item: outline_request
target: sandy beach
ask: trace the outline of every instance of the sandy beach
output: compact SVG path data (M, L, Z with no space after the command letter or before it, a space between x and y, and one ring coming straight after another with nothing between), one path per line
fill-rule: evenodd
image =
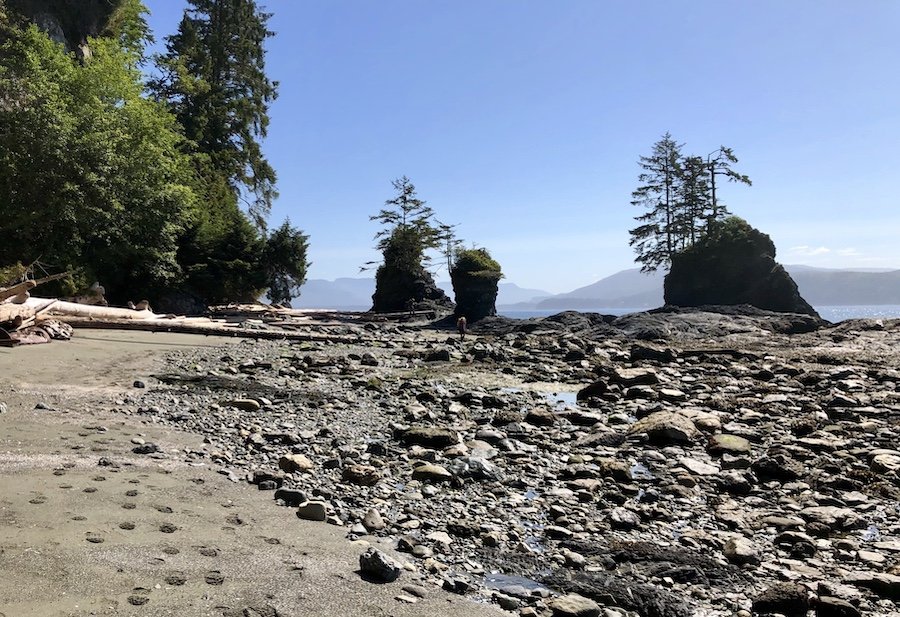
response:
M72 341L0 351L0 399L7 407L0 415L0 610L2 617L116 615L290 616L313 615L492 615L502 612L432 587L420 588L416 574L407 572L394 584L374 584L360 579L358 559L368 542L347 542L343 528L298 519L292 509L277 506L271 496L244 482L234 483L205 465L190 466L181 457L134 454L135 447L152 442L165 454L201 448L202 437L157 426L109 411L135 391L133 383L159 368L162 355L175 349L240 344L234 340L200 336L81 330Z

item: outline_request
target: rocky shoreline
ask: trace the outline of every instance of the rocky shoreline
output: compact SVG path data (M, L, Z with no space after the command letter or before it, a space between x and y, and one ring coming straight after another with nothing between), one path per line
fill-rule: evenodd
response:
M206 464L237 482L249 480L303 517L345 527L349 539L377 536L391 540L422 575L448 590L489 601L522 615L639 615L646 617L767 614L840 616L896 614L900 588L900 320L856 320L835 325L808 316L713 308L704 310L666 310L620 317L567 313L541 320L488 319L466 340L430 324L347 323L311 326L353 342L292 344L275 341L244 342L226 349L188 349L171 353L164 373L137 375L133 392L115 403L114 412L204 435L203 449L164 453L151 443L138 446L142 455Z

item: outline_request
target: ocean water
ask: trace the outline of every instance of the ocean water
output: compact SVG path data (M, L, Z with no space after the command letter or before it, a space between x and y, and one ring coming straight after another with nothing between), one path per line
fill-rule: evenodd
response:
M860 318L900 318L900 305L856 305L854 306L814 306L815 309L823 319L834 323L849 319ZM498 313L505 317L520 319L539 317L545 317L559 313L561 310L523 311L502 311ZM580 312L593 312L618 316L647 310L646 308L597 307L589 309L581 309Z

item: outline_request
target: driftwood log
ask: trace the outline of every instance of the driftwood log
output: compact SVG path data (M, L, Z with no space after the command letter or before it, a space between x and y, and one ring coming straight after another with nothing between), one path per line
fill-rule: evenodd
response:
M24 321L34 317L36 309L29 305L8 303L4 303L0 305L0 324L4 324L17 323L16 327L20 326Z
M32 280L28 280L6 288L0 289L0 302L27 292L37 286L38 283Z
M316 333L302 333L279 330L259 330L226 326L218 323L192 323L186 320L106 320L59 316L60 320L76 328L83 329L106 329L194 334L212 336L305 342L321 342L352 343L357 341L357 337Z

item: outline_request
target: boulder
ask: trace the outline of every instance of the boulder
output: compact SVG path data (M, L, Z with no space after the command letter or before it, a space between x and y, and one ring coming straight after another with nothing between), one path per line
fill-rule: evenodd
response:
M660 411L651 414L635 422L628 430L628 434L646 433L651 441L656 444L665 445L678 443L687 444L691 443L699 437L700 433L689 419L679 414L664 411Z
M432 482L432 483L449 481L452 477L451 472L439 465L429 463L425 463L414 468L412 474L412 479L427 482Z
M710 437L707 450L711 455L721 455L726 453L734 455L751 453L751 444L747 439L736 435L724 434L718 434Z
M755 565L759 564L761 560L759 553L750 541L745 538L737 537L728 540L723 547L723 554L729 562L738 565L750 564Z
M644 385L653 385L659 383L659 378L655 370L647 368L615 368L612 372L611 381L625 386Z
M327 512L326 505L323 501L307 501L298 505L297 516L301 519L320 522L325 520Z
M648 342L640 342L632 344L630 351L630 357L631 361L649 360L664 363L670 363L675 361L677 357L676 352L669 347Z
M608 391L608 386L605 380L599 379L578 391L576 398L577 401L582 401L594 397L600 397Z
M387 526L379 511L375 508L370 508L364 517L362 523L366 530L370 532L382 530Z
M900 600L900 576L882 573L866 572L854 572L845 577L844 583L868 589L872 591L881 597L893 600Z
M581 596L577 594L570 594L550 600L547 604L551 611L553 617L598 617L601 612L599 605L592 600Z
M400 441L406 445L416 445L428 448L444 448L455 444L459 442L459 434L450 428L419 426L410 428L400 432L399 437Z
M298 473L311 470L314 466L312 462L303 454L290 454L282 456L279 460L279 469L288 473Z
M369 547L359 558L360 570L364 577L376 582L390 582L396 580L400 576L402 569L399 563L381 551L373 547Z
M779 613L788 617L805 617L810 607L807 589L801 585L792 583L778 583L759 594L752 602L753 612L762 614Z
M850 603L845 600L836 597L826 596L820 596L815 606L815 611L816 617L860 617L860 611Z
M712 230L692 246L673 256L670 270L664 280L664 301L670 305L694 307L709 305L735 305L748 304L761 309L779 312L807 314L818 317L812 306L801 297L796 284L784 268L775 261L776 250L771 238L737 217L731 217L723 222L715 224Z
M360 486L374 486L381 478L380 473L373 467L365 465L354 464L348 466L343 469L341 477L343 482Z
M232 407L244 411L252 412L257 411L261 408L259 401L252 399L234 399L225 402L224 405Z

